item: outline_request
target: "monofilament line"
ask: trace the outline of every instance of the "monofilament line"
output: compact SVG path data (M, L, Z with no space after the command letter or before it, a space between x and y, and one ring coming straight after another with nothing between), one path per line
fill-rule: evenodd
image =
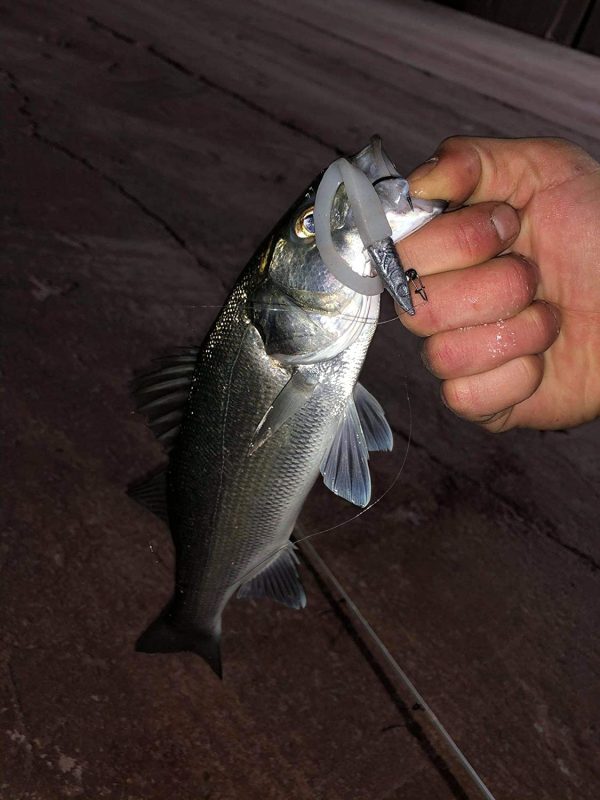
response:
M494 796L485 784L434 712L370 624L317 552L311 542L307 541L307 537L302 537L302 532L300 526L296 526L300 535L296 540L304 554L311 563L345 601L346 605L360 623L389 666L418 705L422 708L430 722L438 732L470 778L482 797L486 800L495 800Z

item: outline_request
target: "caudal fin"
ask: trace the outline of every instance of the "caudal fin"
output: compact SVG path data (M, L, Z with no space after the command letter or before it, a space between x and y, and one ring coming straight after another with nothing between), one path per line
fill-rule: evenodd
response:
M136 651L148 653L164 653L186 651L193 652L201 656L221 679L222 677L222 669L220 649L220 635L191 629L181 630L174 626L165 611L142 634L137 641L135 647Z

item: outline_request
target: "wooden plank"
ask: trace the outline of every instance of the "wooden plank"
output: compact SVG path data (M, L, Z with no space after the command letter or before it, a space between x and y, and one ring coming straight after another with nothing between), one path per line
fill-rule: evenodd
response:
M395 62L426 70L437 77L484 94L509 105L532 113L549 122L595 137L600 119L600 103L597 89L600 78L600 65L594 56L569 49L456 11L418 0L394 3L389 0L373 0L367 14L362 3L333 0L325 6L313 0L307 0L302 7L302 17L311 19L314 24L389 57ZM298 17L297 5L287 0L277 6ZM268 0L271 7L275 7L275 0Z
M179 16L143 11L143 2L128 5L136 15L136 31L141 45L168 59L173 50L164 44L175 40L174 29L182 20L187 27L177 35L177 52L199 83L207 79L232 97L242 94L267 116L275 110L280 122L302 130L333 149L349 151L357 148L375 129L402 142L404 153L400 165L405 169L422 157L449 132L497 135L562 135L576 140L593 153L597 151L596 137L580 132L575 118L538 116L518 94L514 97L517 84L513 80L513 108L495 97L485 75L465 88L450 77L431 73L431 64L418 59L410 64L404 57L406 43L400 38L391 56L385 46L374 49L361 43L362 29L355 42L340 38L341 27L337 16L329 11L331 26L314 24L319 14L296 15L279 6L276 13L255 3L251 13L244 7L208 2L202 24L193 27L194 14L199 13L195 5L182 3ZM108 7L98 18L110 27L112 19L123 34L131 31L131 23ZM377 92L370 91L374 81L378 82ZM418 24L418 15L413 17L413 30ZM404 36L423 34L409 30Z

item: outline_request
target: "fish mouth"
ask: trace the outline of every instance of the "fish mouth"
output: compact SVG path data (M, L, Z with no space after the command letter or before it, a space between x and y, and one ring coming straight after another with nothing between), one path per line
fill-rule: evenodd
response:
M374 134L370 139L367 145L349 158L351 162L365 173L372 183L392 177L401 178L400 173L391 159L384 150L380 134Z
M419 230L446 210L448 206L448 202L444 200L425 200L418 198L412 198L412 210L405 209L398 211L388 206L386 208L386 215L392 229L392 238L395 243L409 236Z
M380 136L374 136L366 147L348 159L341 158L333 162L324 173L317 189L313 214L316 247L323 262L336 279L358 293L369 295L379 294L386 288L397 304L410 315L414 314L408 281L394 244L422 227L445 210L447 203L442 200L411 199L409 183L402 177L383 149ZM331 227L331 214L337 192L343 184L346 191L355 226L375 273L370 276L359 273L334 245Z
M437 216L446 211L449 205L448 201L440 199L430 199L426 200L420 198L412 197L413 208L428 214L433 217Z

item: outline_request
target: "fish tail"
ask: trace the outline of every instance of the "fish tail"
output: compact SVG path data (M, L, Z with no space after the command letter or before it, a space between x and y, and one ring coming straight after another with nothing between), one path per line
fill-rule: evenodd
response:
M193 652L201 656L218 676L222 680L222 668L220 648L220 634L193 628L181 629L175 626L167 608L141 635L138 639L135 646L136 651L148 653L165 653L185 651Z

